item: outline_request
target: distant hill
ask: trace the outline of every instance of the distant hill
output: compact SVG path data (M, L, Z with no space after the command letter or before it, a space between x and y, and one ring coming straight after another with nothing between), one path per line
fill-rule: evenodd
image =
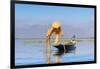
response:
M45 38L48 28L50 28L51 25L45 24L35 24L31 25L25 24L23 25L22 23L19 25L16 24L15 32L16 34L16 39L17 37L28 38ZM94 37L94 26L92 25L84 25L84 24L80 26L76 25L76 26L65 24L61 25L61 26L64 32L64 38L66 38L70 37L74 35L77 35L75 36L79 38L82 37L84 38L89 37Z

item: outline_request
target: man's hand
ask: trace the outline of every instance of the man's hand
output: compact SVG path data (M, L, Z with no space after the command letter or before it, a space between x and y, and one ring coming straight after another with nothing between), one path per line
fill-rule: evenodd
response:
M46 36L46 44L49 45L50 43L50 36Z

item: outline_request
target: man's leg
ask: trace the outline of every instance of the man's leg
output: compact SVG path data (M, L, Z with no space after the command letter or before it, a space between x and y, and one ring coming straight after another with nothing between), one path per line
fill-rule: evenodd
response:
M55 35L56 37L55 38L55 42L53 43L58 44L59 40L59 36L61 35L57 34Z

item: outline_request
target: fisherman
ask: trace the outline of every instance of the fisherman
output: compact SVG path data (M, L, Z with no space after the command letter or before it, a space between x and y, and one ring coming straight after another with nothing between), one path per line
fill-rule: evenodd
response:
M50 38L53 33L55 34L55 37L54 44L58 44L60 36L61 35L63 35L63 32L61 28L60 22L56 21L54 23L53 21L51 28L49 28L46 36L46 41L49 45L50 43Z

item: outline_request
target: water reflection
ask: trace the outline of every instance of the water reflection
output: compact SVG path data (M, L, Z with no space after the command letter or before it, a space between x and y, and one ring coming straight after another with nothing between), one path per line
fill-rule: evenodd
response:
M50 44L46 44L46 50L47 48L46 52L47 60L46 59L47 64L48 64L52 63L50 62L51 52L51 48Z
M66 47L65 51L58 49L55 53L54 55L60 56L64 56L62 55L69 53L74 53L75 54L76 47L75 46L71 46L67 48Z
M72 53L75 54L76 47L74 46L69 46L64 48L66 49L64 51L63 47L59 49L58 48L54 54L53 53L54 59L54 63L60 63L61 61L60 62L61 57L68 54L68 53ZM47 64L50 64L51 62L51 55L52 57L51 52L51 46L49 45L46 46L47 50L46 55L46 60Z
M94 59L94 42L92 41L84 41L78 42L75 46L74 48L74 46L66 47L66 48L65 52L61 50L63 50L63 46L62 49L59 49L55 47L52 46L54 45L50 45L46 46L46 43L32 43L30 42L27 44L23 42L25 41L21 40L16 40L15 47L16 51L15 49L15 61L16 59L15 64L18 65L22 65L37 64L46 64L59 63L63 63L76 62L91 61L95 60Z

